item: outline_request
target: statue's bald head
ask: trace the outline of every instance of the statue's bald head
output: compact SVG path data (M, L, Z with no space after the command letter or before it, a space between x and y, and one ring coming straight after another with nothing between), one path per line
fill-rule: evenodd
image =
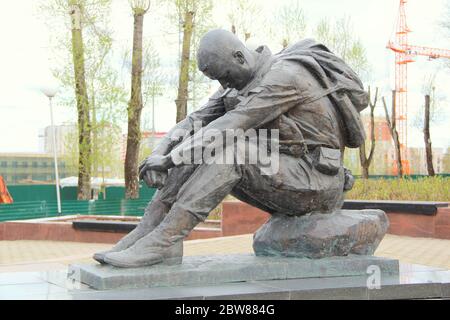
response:
M254 72L255 63L254 54L248 50L246 46L232 33L228 31L220 29L216 29L206 33L201 40L198 50L197 58L199 70L211 79L218 80L224 88L231 87L231 88L242 89L251 79Z

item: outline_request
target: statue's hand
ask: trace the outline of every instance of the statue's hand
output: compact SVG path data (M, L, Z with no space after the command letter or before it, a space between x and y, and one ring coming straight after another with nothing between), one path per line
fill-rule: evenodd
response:
M142 180L145 174L145 171L150 170L159 171L164 172L171 168L175 166L171 159L170 155L163 156L161 155L151 155L151 156L144 160L141 164L139 168L140 173L140 177Z
M170 156L152 155L144 160L139 167L139 179L145 181L148 187L155 187L161 189L165 184L166 179L168 174L168 169L174 166Z
M149 188L155 188L160 189L164 187L168 174L167 172L163 172L151 170L146 170L143 179Z

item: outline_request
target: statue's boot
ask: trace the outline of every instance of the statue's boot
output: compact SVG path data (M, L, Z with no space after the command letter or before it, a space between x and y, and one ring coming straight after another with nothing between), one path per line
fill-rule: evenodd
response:
M106 254L104 260L107 263L117 267L138 267L152 265L163 262L169 264L182 263L182 256L178 254L172 254L177 246L182 246L182 241L194 228L198 224L206 219L211 210L217 206L239 181L242 176L240 167L235 165L213 164L203 164L189 171L189 179L183 184L177 193L176 198L169 212L162 222L150 233L139 240L132 246L125 250Z
M149 234L137 241L134 245L127 249L119 252L112 252L105 255L104 261L112 266L126 268L148 266L160 263L169 264L169 265L182 263L182 257L177 252L176 248L182 246L183 240L194 228L201 220L187 211L180 208L174 208L173 206L171 211L159 225Z
M137 227L123 238L111 249L107 251L99 252L94 254L93 258L102 264L105 264L105 255L109 253L122 251L127 249L136 243L137 241L145 236L155 229L163 220L170 208L159 199L154 199L147 208L145 213ZM182 257L183 253L183 245L181 241L177 246L172 247L170 251L170 255Z

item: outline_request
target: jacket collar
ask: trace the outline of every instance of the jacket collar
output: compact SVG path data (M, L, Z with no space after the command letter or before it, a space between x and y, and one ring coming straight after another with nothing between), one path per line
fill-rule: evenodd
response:
M258 53L256 56L256 68L255 66L256 71L254 76L250 83L245 87L239 91L239 95L247 95L249 91L259 85L260 81L264 76L270 69L274 60L274 56L268 47L263 45L254 50Z

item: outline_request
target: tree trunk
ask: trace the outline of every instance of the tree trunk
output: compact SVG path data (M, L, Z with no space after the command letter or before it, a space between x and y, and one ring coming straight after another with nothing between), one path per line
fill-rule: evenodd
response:
M362 178L366 180L369 179L369 168L368 166L364 166L363 168L362 166L362 172L361 170L362 176Z
M363 179L368 179L369 177L369 169L370 163L368 163L366 156L366 152L365 148L366 146L365 142L360 146L359 150L361 169L361 174Z
M77 104L78 120L78 138L79 142L78 189L77 196L78 200L89 200L91 197L91 188L90 184L91 170L91 129L89 103L86 85L84 59L84 52L81 21L81 9L79 3L74 0L69 1L72 26L72 48L74 69L75 87L75 91Z
M94 177L98 177L99 170L99 159L101 156L99 148L98 137L99 129L97 121L96 108L96 104L95 95L93 94L91 98L91 102L90 109L92 110L91 123L92 145L92 170L91 172ZM91 92L96 92L94 91L94 87L92 84L91 88Z
M139 199L138 163L139 151L141 137L140 124L143 106L142 95L142 79L143 57L143 24L145 12L135 12L134 17L133 53L132 60L131 98L128 107L128 126L127 145L125 163L125 199Z
M434 176L435 174L432 158L432 147L430 133L430 96L426 94L425 99L425 107L424 126L424 130L423 128L425 147L426 155L426 159L428 175L430 176Z
M374 124L375 126L374 114L374 110L376 106L378 98L378 88L376 88L375 96L373 103L371 97L371 91L369 86L369 95L370 117L370 135L371 145L370 152L368 158L366 155L366 144L365 142L361 145L359 149L360 161L362 173L362 179L369 179L369 168L372 161L375 149L376 142L375 131Z
M390 130L394 145L395 149L396 157L396 173L399 177L403 177L403 171L401 155L401 149L398 133L396 129L396 92L394 89L392 92L392 106L391 117L390 117L384 97L383 98L383 104L385 112L386 121Z
M392 92L392 130L391 128L392 135L394 142L396 153L397 171L397 175L400 177L404 176L403 175L403 169L401 153L401 146L398 133L396 126L396 92L394 89Z
M399 141L399 137L396 128L393 128L394 132L393 137L395 145L396 157L396 161L397 175L398 177L402 177L403 175L403 168L401 154L401 147Z
M188 87L189 79L189 75L190 53L193 25L194 12L190 11L186 11L185 15L185 19L183 29L183 43L181 60L178 93L177 100L175 101L177 109L177 113L176 122L180 122L186 118L187 114Z

